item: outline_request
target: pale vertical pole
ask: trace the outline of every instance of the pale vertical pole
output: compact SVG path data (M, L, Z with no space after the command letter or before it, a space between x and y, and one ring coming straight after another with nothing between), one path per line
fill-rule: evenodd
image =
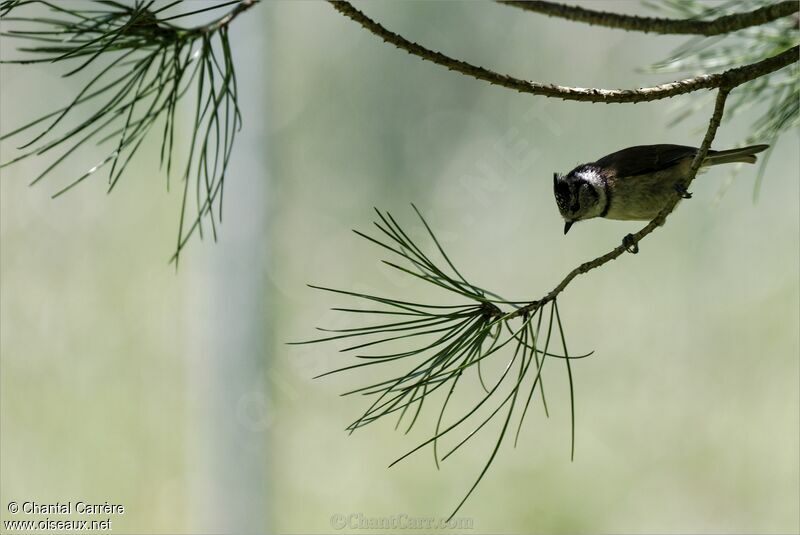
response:
M267 371L270 367L272 336L267 264L270 253L268 208L270 191L269 148L266 138L270 84L270 55L267 4L263 3L233 22L230 32L244 126L239 133L226 179L220 241L216 244L194 240L183 258L180 276L191 276L191 290L186 302L187 348L186 358L189 399L187 414L187 527L191 533L269 533L269 436L272 419Z

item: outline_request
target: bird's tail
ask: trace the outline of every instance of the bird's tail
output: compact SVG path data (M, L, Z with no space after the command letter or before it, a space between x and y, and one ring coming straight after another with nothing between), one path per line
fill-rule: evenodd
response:
M757 160L756 154L766 150L770 146L765 144L759 144L735 149L716 151L709 151L707 156L702 165L709 166L737 162L754 164Z

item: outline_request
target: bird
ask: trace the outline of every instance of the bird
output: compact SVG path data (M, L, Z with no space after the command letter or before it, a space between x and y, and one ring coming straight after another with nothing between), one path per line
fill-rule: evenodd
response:
M559 212L565 221L564 234L568 232L575 222L599 217L617 220L646 221L653 220L676 194L688 199L692 195L686 191L684 184L689 174L693 160L699 150L695 147L671 144L634 146L612 153L593 162L579 165L564 176L554 172L553 181L554 193ZM700 168L729 163L755 163L757 159L755 155L767 149L769 145L760 144L728 150L709 150Z

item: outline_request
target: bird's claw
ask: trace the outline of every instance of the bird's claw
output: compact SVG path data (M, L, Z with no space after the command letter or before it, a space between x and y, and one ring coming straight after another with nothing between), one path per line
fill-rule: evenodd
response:
M675 190L682 199L688 199L692 198L692 193L691 193L681 184L676 184L675 186Z
M632 234L627 234L623 239L622 243L628 253L635 254L639 253L639 248L637 242Z

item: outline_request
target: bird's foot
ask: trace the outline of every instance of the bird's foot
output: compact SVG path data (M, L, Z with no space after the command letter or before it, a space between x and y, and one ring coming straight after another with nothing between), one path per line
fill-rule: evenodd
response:
M639 253L639 248L637 242L632 234L627 234L623 239L622 243L628 253L635 254Z
M692 193L691 193L681 184L676 184L675 186L675 190L682 199L688 199L692 198Z

